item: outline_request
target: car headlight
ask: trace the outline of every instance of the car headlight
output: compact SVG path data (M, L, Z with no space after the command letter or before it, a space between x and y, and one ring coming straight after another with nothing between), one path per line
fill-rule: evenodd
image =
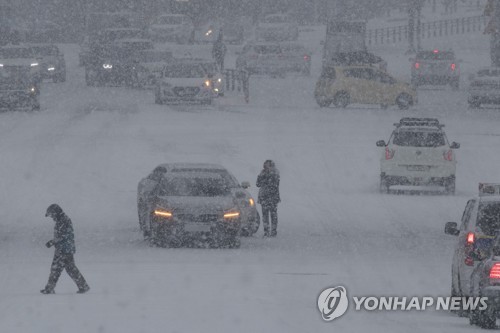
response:
M0 67L4 67L4 65L2 64L0 64Z
M221 77L220 79L219 77L217 80L218 83L221 83L222 81Z
M113 67L113 65L111 64L106 63L102 65L104 69L112 69Z
M29 92L34 93L36 92L36 88L35 87L31 87L29 90Z
M253 207L255 204L254 200L252 199L254 198L249 198L248 202L251 207Z
M50 71L54 71L55 69L55 67L48 67L47 70Z
M168 218L172 218L173 217L173 213L170 211L162 208L158 208L154 210L154 215L158 217Z
M31 63L30 65L31 67L35 67L39 65L38 63Z
M210 87L211 83L210 80L206 80L205 79L204 84L206 87Z
M231 220L236 219L240 217L240 212L237 210L231 210L226 212L225 212L223 216L225 220Z

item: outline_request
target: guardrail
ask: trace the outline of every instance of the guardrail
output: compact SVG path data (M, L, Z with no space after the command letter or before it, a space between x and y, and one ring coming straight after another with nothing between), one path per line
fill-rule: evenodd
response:
M467 17L426 22L421 22L420 31L417 31L417 25L415 22L415 40L419 35L421 39L437 38L445 36L460 35L483 31L487 22L487 18L484 16L470 16L472 17ZM409 30L408 25L402 25L388 28L372 29L366 31L366 42L368 46L386 44L393 44L408 41Z

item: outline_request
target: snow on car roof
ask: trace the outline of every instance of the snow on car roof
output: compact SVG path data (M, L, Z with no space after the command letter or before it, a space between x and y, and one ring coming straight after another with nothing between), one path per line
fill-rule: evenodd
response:
M167 168L167 172L179 172L179 170L193 170L197 169L202 170L225 170L227 169L222 166L217 164L203 163L166 163L164 164L158 165Z

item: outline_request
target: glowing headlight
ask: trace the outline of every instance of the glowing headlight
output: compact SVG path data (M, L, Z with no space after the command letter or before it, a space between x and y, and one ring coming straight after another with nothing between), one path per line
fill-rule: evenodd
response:
M238 211L229 211L231 212L226 212L224 215L224 219L232 219L239 218L240 214L240 212Z
M103 63L103 68L106 69L111 69L114 67L112 66L114 65L105 63L104 65Z
M48 67L47 70L49 71L53 71L56 69L53 67Z
M218 83L221 83L222 81L221 77L220 79L219 77L217 80Z
M156 209L154 212L155 216L171 218L173 216L172 212L165 210L160 209Z
M34 93L36 91L35 87L31 87L30 90L30 92Z
M2 64L0 64L0 67L4 67L4 65Z
M215 93L216 92L219 92L219 89L218 88L214 88Z
M35 67L39 65L38 63L31 63L30 65L31 67Z
M205 33L206 36L210 36L211 35L213 31L211 29L209 30Z
M206 80L204 83L206 87L210 87L210 80Z
M249 204L250 206L254 206L255 204L254 200L252 199L254 198L250 198L249 200Z

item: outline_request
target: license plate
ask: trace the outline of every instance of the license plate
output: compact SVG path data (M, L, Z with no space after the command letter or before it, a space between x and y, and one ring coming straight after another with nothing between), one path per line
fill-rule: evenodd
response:
M186 223L184 226L184 231L189 232L209 232L211 231L211 227L210 224L204 223Z
M429 169L429 167L428 166L416 165L409 165L408 167L407 165L407 170L410 171L428 171Z

